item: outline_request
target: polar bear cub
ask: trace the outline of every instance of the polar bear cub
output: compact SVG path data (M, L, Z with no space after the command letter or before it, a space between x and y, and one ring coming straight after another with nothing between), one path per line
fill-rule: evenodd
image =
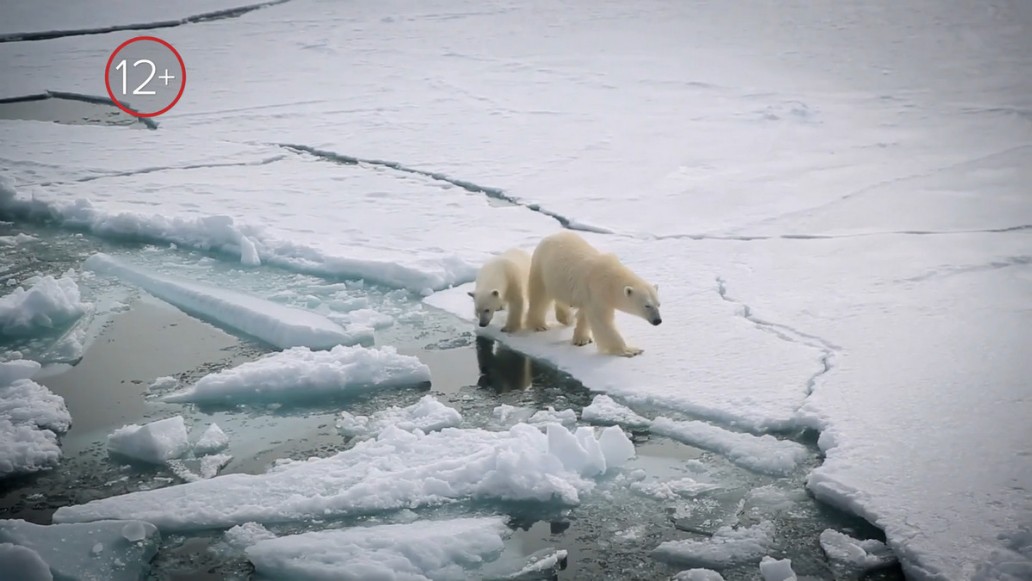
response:
M627 345L615 326L615 309L643 318L654 326L662 323L658 287L645 281L621 263L614 254L600 252L580 236L570 231L564 231L543 238L532 255L529 279L529 303L526 326L536 331L548 330L544 315L554 301L557 320L569 326L570 308L577 308L576 323L572 343L579 346L595 341L600 353L631 357L643 353L642 349Z
M474 312L480 327L487 327L495 312L508 309L506 323L501 330L506 333L520 331L523 327L523 321L526 304L526 290L531 258L527 252L515 247L487 261L478 272L474 290L468 293L474 300Z

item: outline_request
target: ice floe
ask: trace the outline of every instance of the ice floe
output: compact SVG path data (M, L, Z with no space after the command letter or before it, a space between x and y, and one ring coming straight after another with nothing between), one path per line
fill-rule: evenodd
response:
M370 416L357 416L345 411L340 413L336 423L337 427L343 435L355 437L373 437L389 427L393 427L408 431L420 430L425 432L458 426L462 420L461 414L455 409L445 405L429 394L424 396L415 404L405 407L392 406L376 412Z
M84 266L100 272L112 274L189 313L263 341L281 349L298 346L306 346L314 349L353 344L370 339L364 332L357 335L351 334L326 317L310 311L283 305L227 288L218 288L184 279L179 279L147 272L105 254L99 253L87 259Z
M451 428L425 434L387 427L376 439L362 440L353 447L326 458L281 463L263 475L236 474L92 501L81 505L61 507L54 514L55 522L84 522L129 516L149 521L166 530L182 530L227 527L248 522L271 523L362 514L475 499L490 500L578 503L582 495L594 489L593 477L618 467L634 455L634 446L618 427L605 428L596 436L594 428L582 427L573 432L552 423L544 433L535 426L517 425L505 432Z
M110 454L148 463L161 464L184 455L190 450L190 444L184 419L180 414L172 417L140 425L130 424L117 429L107 437L107 448Z
M709 568L722 569L733 565L747 563L757 563L765 556L773 545L774 525L767 520L750 527L733 528L728 526L719 528L711 538L702 540L680 540L663 542L653 552L653 557L673 563Z
M395 348L388 346L377 348L339 345L328 350L314 351L306 347L296 347L273 353L235 367L205 376L185 390L167 395L162 398L166 402L210 404L260 403L301 401L327 397L352 395L376 390L424 384L430 380L430 369L416 357L398 354Z
M4 296L0 297L0 336L22 336L57 330L69 325L87 312L93 305L82 302L79 287L75 280L66 275L58 278L48 275L28 279L24 286L20 286Z

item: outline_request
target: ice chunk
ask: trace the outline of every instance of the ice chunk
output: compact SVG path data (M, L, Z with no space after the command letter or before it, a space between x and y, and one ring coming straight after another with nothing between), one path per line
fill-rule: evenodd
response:
M829 559L836 568L853 574L858 578L866 571L891 565L896 562L896 557L884 543L875 539L860 540L832 529L826 529L820 535L819 539L821 547Z
M353 447L329 457L285 463L259 475L236 474L102 499L79 505L59 508L54 515L55 522L83 522L131 515L172 531L232 526L250 521L266 523L337 517L474 499L578 503L582 495L593 489L595 483L578 473L590 455L590 432L574 434L555 424L549 426L550 438L537 427L521 424L503 432L450 428L425 434L388 428L375 439L361 441ZM563 430L568 446L560 452L553 452L549 443ZM608 470L593 461L593 467ZM600 447L596 440L594 447L597 454Z
M608 467L611 468L621 467L629 460L635 457L636 452L633 444L626 435L623 430L616 426L609 426L601 430L598 440L604 458Z
M157 464L162 464L168 460L182 456L190 449L187 430L182 416L179 415L141 425L130 424L116 430L108 436L107 447L109 452L139 461Z
M540 581L546 579L555 579L557 570L565 567L568 551L563 549L547 548L535 552L525 558L524 563L519 569L513 572L497 573L495 571L507 566L507 563L500 560L490 564L481 574L480 578L490 581Z
M200 460L200 477L203 479L210 479L217 475L219 470L226 466L231 461L233 457L227 454L214 454L203 456Z
M169 376L163 376L155 379L149 386L149 391L157 391L171 389L178 385L178 381L175 377Z
M577 423L577 415L575 411L571 409L567 409L560 411L556 411L553 406L548 406L546 410L540 410L534 413L527 421L532 424L539 424L557 423L568 426L571 426Z
M241 256L240 260L242 264L249 266L259 266L261 262L257 248L254 242L247 236L241 235L239 244L241 251Z
M306 347L294 347L223 371L208 375L186 390L164 396L163 400L169 402L214 403L245 402L280 402L359 393L373 390L419 384L430 380L430 369L416 357L398 354L395 348L388 346L377 348L339 345L327 351L313 351Z
M28 289L19 287L9 294L0 298L0 336L29 335L66 326L86 313L91 305L80 300L80 290L75 281L67 276L56 279L52 276L33 277L28 281L31 285Z
M61 457L57 434L68 430L71 424L71 418L63 399L31 379L40 369L40 364L30 361L14 360L0 363L0 478L16 474L32 473L56 467Z
M662 417L654 420L650 428L653 433L670 437L679 441L724 455L731 461L745 468L759 472L774 475L788 475L806 460L808 454L804 446L795 442L778 439L770 435L757 436L745 433L732 432L714 425L699 421L677 421Z
M103 253L98 253L87 259L83 265L96 271L112 274L187 312L266 342L281 349L303 345L315 349L329 348L341 344L354 344L369 339L367 335L353 336L329 319L312 311L287 306L226 288L218 288L195 282L151 273L125 264Z
M497 557L503 549L503 536L508 532L502 518L464 518L459 519L383 525L311 532L260 541L245 550L259 575L277 579L332 579L342 581L365 581L371 579L425 581L466 578L462 570Z
M269 531L259 523L253 522L247 522L229 528L224 534L225 541L232 547L238 550L243 550L261 541L271 539L275 539L276 535Z
M718 572L711 569L695 568L681 571L674 575L671 581L724 581L724 577Z
M797 581L797 577L791 566L791 559L786 559L778 560L768 556L764 556L759 563L759 568L763 581Z
M520 423L527 423L534 414L535 410L524 407L518 407L507 404L502 404L492 409L492 417L495 424L507 428Z
M590 404L581 410L581 419L589 422L601 424L613 424L622 425L632 428L647 428L652 421L636 413L629 408L616 402L611 396L600 394L595 396Z
M23 233L18 233L17 235L11 236L0 236L0 245L7 246L16 246L27 243L37 241L39 238Z
M769 521L764 521L754 526L735 529L728 526L718 528L711 538L703 540L680 540L663 542L653 552L653 556L664 561L695 566L721 569L737 564L757 562L768 553L773 543L774 525Z
M0 543L12 543L35 551L47 565L55 578L63 580L84 581L102 580L107 581L137 581L145 577L150 561L157 552L161 537L156 527L150 523L138 521L102 521L85 524L59 524L43 526L16 519L0 520Z
M701 482L689 477L665 481L655 481L647 482L641 481L631 483L630 489L640 494L662 501L667 501L685 497L693 497L705 492L721 488L717 485Z
M218 452L226 448L229 444L229 438L221 428L216 423L212 423L202 434L193 447L195 455L204 455Z
M343 435L355 437L369 437L374 436L391 426L408 431L420 430L425 432L458 426L463 418L458 411L441 403L430 394L424 396L415 404L402 408L394 406L376 412L371 416L356 416L345 411L340 413L336 425Z
M9 577L14 581L53 581L53 577L49 567L39 554L30 548L10 543L2 542L0 546L0 571L5 575L17 573L16 577Z

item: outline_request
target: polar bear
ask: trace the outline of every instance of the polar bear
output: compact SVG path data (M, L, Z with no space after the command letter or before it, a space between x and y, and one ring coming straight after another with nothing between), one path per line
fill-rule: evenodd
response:
M631 357L641 354L643 350L626 344L614 324L615 309L643 318L654 326L662 323L658 287L647 282L621 263L614 254L600 252L580 236L570 231L564 231L543 238L532 255L529 279L529 303L526 326L536 331L547 330L545 315L550 304L555 302L556 317L563 325L569 325L570 309L577 308L576 323L572 343L580 347L592 342L592 332L600 353Z
M477 273L474 291L467 292L474 302L474 312L480 327L487 327L495 312L508 309L506 323L501 330L508 333L522 330L526 302L526 289L531 260L530 255L524 250L513 248L487 261Z

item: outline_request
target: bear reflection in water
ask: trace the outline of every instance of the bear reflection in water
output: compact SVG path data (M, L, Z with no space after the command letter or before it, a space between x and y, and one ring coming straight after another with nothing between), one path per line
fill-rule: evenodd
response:
M491 388L498 394L509 392L525 390L532 385L532 370L530 358L506 347L488 338L482 337L477 337L476 342L477 357L480 376L477 383L478 387Z

